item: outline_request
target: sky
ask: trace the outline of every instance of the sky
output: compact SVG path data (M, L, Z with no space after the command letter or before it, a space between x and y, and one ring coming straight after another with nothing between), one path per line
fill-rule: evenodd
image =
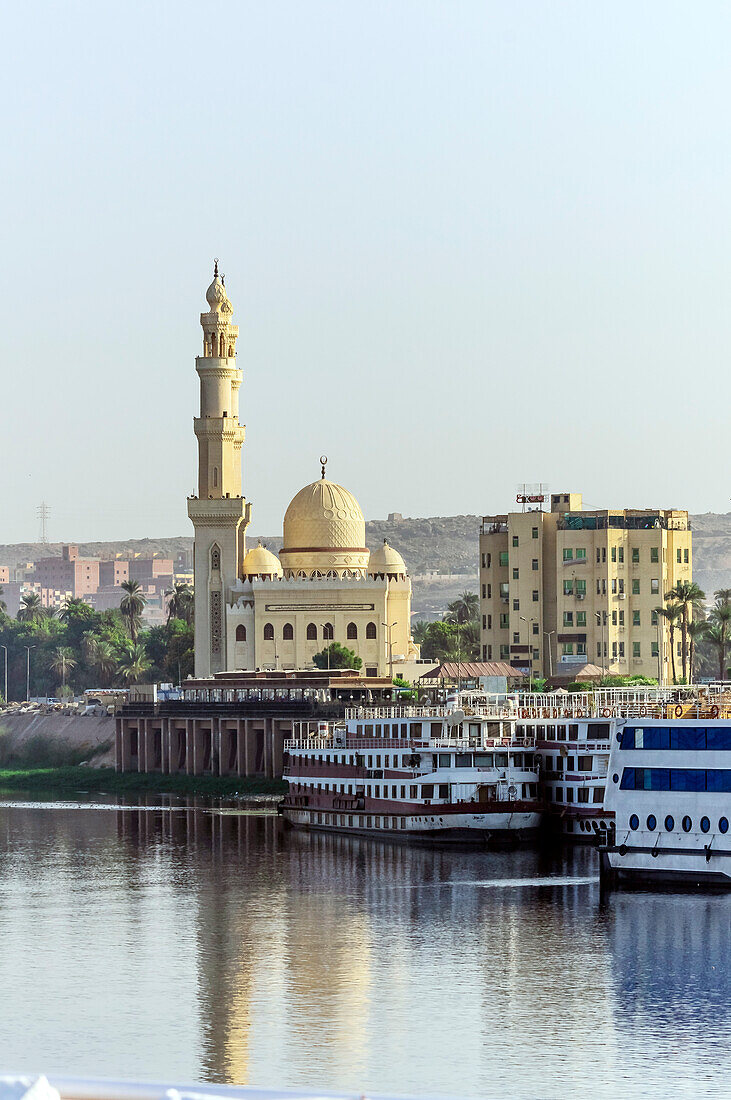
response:
M581 491L589 507L654 506L728 512L728 418L731 339L731 7L726 3L444 0L302 0L91 3L41 1L5 8L0 94L2 125L0 543L37 539L39 503L49 504L51 541L159 537L191 533L185 497L195 490L198 320L218 255L239 326L245 494L253 506L252 531L273 534L294 492L319 475L318 455L329 455L328 475L355 493L367 519L510 511L522 481Z

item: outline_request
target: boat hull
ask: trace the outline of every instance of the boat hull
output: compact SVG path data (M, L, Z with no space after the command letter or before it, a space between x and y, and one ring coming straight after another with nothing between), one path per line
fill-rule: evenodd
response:
M605 885L613 886L648 883L667 884L707 885L731 889L731 851L714 853L707 860L705 852L689 850L660 851L655 857L649 850L625 849L621 845L601 848L601 878Z
M309 830L326 831L333 833L363 835L427 841L449 841L487 845L505 845L516 844L536 838L539 834L543 817L542 810L524 810L477 813L426 814L410 816L364 814L326 814L305 808L282 806L280 813L292 827Z

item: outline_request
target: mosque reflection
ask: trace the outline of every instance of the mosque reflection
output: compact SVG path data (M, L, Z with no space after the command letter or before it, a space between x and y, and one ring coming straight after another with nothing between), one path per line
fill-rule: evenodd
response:
M494 1081L496 1060L529 1058L540 1048L542 1074L569 1090L617 1077L636 1036L661 1032L665 1022L692 1036L700 1016L711 1032L723 1021L731 987L725 952L730 938L731 898L666 894L619 894L600 899L595 852L583 848L503 853L428 847L286 830L277 815L189 805L160 810L142 806L117 813L118 838L134 858L168 858L196 918L203 1074L208 1080L261 1084L271 1059L287 1066L286 1080L295 1085L318 1079L344 1082L374 1078L374 1057L387 1064L406 1059L429 1066L434 1092L446 1091L459 1048L459 1073L472 1083ZM567 1030L590 1046L591 1058L567 1058ZM524 1039L506 1044L506 1035Z

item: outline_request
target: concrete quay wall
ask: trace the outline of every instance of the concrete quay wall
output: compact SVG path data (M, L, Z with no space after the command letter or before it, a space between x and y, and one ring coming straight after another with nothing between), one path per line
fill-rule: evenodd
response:
M36 739L44 739L55 749L88 749L90 754L101 746L108 745L107 751L93 756L91 763L95 766L109 766L114 764L115 719L109 716L83 716L52 713L38 714L0 714L0 758L15 749L19 749Z

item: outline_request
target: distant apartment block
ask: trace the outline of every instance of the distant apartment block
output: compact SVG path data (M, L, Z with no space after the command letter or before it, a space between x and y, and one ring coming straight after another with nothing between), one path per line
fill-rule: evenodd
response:
M77 598L96 591L99 587L99 558L80 558L77 545L64 545L62 549L62 555L44 558L36 561L32 580L44 588L69 591Z
M668 626L654 609L663 605L665 594L680 580L692 581L692 535L687 511L655 509L583 510L581 493L550 494L550 512L539 509L483 517L480 532L480 591L482 660L509 661L514 667L531 668L536 675L570 678L572 671L591 663L616 675L645 675L670 680L670 646ZM675 641L680 656L680 640Z
M6 584L10 582L10 568L6 566L0 566L0 585Z

